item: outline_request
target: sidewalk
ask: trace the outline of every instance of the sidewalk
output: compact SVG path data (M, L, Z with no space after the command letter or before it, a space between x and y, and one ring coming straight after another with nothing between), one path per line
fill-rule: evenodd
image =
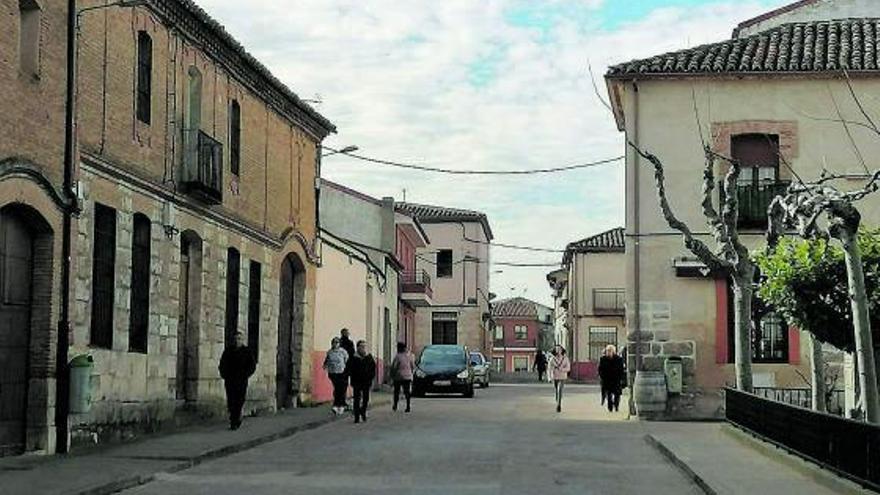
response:
M339 419L351 419L350 413L338 418L332 415L327 405L318 407L291 409L275 415L246 418L240 430L229 431L224 424L216 423L164 435L149 436L132 442L108 446L79 455L75 453L68 456L21 456L0 459L0 495L37 494L93 495L112 493L151 481L160 473L172 473L191 467L207 460L225 456L327 424ZM373 394L371 409L390 404L390 395L378 392Z
M836 475L770 444L759 440L725 423L645 423L646 440L695 482L705 494L714 495L740 494L809 495L873 493Z

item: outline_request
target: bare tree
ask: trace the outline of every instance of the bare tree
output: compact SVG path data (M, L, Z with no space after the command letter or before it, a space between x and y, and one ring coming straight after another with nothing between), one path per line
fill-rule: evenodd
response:
M733 284L735 316L735 364L737 389L752 392L751 337L752 305L756 267L745 245L741 242L737 231L738 215L738 205L736 182L740 172L740 164L735 160L720 155L704 144L705 164L703 177L701 209L716 243L715 252L695 236L689 227L675 216L666 196L664 166L659 158L629 142L630 147L653 165L655 181L662 213L669 226L682 234L685 247L691 252L713 272L729 274ZM723 196L720 215L713 204L713 192L715 188L714 167L718 159L730 165L723 181Z
M874 356L868 305L861 254L857 240L858 231L861 221L861 215L853 203L880 189L880 171L875 172L861 189L845 192L840 191L831 184L842 176L824 172L816 182L792 184L786 195L775 197L768 210L768 246L775 246L786 228L796 228L802 238L834 238L842 244L847 272L850 301L852 310L859 385L866 418L870 423L880 423L880 402Z

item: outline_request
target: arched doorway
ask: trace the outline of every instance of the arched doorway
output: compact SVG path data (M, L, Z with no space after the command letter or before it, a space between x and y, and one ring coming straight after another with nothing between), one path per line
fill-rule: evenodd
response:
M45 376L35 374L32 370L45 368L48 364L45 356L35 363L30 351L49 345L51 287L52 283L51 275L35 277L35 273L52 274L52 231L43 217L30 207L14 203L0 209L0 456L23 453L27 444L28 416L38 417L44 410L29 410L29 385L32 380L45 380ZM38 407L38 400L46 397L34 397L34 408Z
M288 408L292 406L300 387L300 374L302 359L302 351L303 318L305 285L305 269L303 263L297 255L291 253L286 256L282 263L280 274L279 326L278 333L276 383L276 404L278 409Z
M176 398L189 403L196 401L198 396L199 345L200 327L202 272L202 240L194 231L186 231L181 234L179 293L179 313L177 341L177 355Z

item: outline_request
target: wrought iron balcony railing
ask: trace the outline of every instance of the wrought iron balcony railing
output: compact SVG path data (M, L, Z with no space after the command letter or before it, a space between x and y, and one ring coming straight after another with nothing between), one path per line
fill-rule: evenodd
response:
M619 288L613 288L611 289L593 289L593 309L596 314L608 314L613 315L620 314L624 314L625 310L625 289Z
M185 192L209 204L218 204L222 202L222 194L223 148L220 142L200 130L186 131L186 157L183 169L182 185Z
M791 182L785 181L773 181L771 182L759 182L744 184L737 184L738 214L738 226L745 228L765 228L767 224L767 211L770 204L777 195L784 195ZM722 200L724 199L723 182L719 188Z
M432 295L431 276L424 270L416 270L412 271L403 271L401 279L401 290L405 293L423 293L431 297Z

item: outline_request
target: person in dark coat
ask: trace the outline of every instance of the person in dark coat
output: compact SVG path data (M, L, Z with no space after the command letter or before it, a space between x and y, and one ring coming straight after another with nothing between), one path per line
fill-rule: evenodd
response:
M366 412L368 407L371 387L376 376L376 363L372 355L367 352L366 341L360 340L357 344L357 350L353 358L349 360L349 371L354 397L354 422L359 423L362 419L365 423L367 419Z
M227 404L229 415L230 429L235 430L239 428L242 422L242 411L246 396L249 377L255 372L256 364L253 353L245 344L245 338L243 333L236 331L233 345L225 349L221 357L219 368L220 374L224 381L227 399Z
M547 368L547 360L546 356L542 350L538 350L535 356L534 363L534 368L537 372L539 377L539 381L543 383Z
M605 354L600 359L598 367L598 371L601 383L601 389L603 401L607 401L608 412L618 411L623 381L625 377L625 368L623 359L616 353L616 349L614 345L608 345L605 350Z
M355 355L356 351L354 342L351 340L350 335L349 329L343 327L340 332L340 347L348 353L349 359Z

